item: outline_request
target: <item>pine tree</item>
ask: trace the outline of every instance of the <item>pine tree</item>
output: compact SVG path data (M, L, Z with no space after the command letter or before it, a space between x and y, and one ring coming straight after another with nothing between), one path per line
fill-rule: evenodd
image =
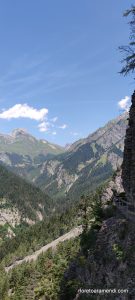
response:
M129 44L125 46L121 46L119 47L120 51L124 53L124 57L122 61L123 64L124 62L124 65L121 70L120 73L121 74L126 75L131 72L134 73L135 67L135 7L134 5L130 8L132 9L127 10L124 14L125 17L131 16L131 20L129 22L130 29Z

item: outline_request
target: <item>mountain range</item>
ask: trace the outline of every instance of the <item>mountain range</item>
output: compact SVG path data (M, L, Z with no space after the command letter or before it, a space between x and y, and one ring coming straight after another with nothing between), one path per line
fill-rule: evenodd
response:
M66 197L72 200L79 197L83 193L88 193L93 190L99 185L109 178L113 173L120 166L122 162L124 145L124 140L127 124L127 113L124 114L109 122L104 127L100 128L95 132L91 134L86 138L80 140L71 145L67 152L61 154L54 157L50 160L46 160L43 164L39 166L38 171L38 176L33 177L33 181L43 190L50 195L54 197L54 196L59 198Z
M13 172L23 177L38 187L48 195L58 200L69 199L71 200L76 199L83 193L88 193L93 190L99 185L107 180L122 163L124 144L124 140L127 124L128 113L124 113L108 123L87 137L79 140L65 148L50 143L45 140L39 140L34 137L22 129L17 129L13 131L11 135L0 134L0 162L8 167Z

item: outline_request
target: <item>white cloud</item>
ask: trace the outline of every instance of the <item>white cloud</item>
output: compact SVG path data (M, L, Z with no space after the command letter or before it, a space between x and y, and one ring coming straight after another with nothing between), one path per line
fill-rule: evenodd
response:
M61 129L66 129L68 127L67 124L64 124L58 127Z
M39 109L39 110L32 107L27 104L17 104L7 110L5 110L0 113L0 118L3 119L11 120L12 119L23 118L27 118L38 121L43 121L46 116L48 113L48 109L46 108Z
M50 123L47 121L43 121L45 122L40 123L38 126L40 132L47 132L49 128Z
M121 99L118 103L119 108L125 111L128 111L129 110L130 102L130 97L129 96L125 96L125 98Z
M55 135L58 133L54 130L56 130L56 128L66 129L68 127L67 124L64 124L60 126L58 126L54 123L56 123L58 119L58 117L54 117L50 119L48 119L48 110L49 109L45 108L38 109L28 105L27 103L23 104L16 104L13 106L7 109L2 109L0 112L0 119L10 120L15 119L25 118L37 121L38 122L37 127L40 132L45 132L43 133L49 132L53 135Z

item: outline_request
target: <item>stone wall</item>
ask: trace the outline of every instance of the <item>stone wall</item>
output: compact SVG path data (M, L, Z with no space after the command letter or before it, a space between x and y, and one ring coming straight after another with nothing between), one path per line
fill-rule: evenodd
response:
M125 144L124 150L124 154L122 168L122 179L124 190L125 190L128 202L132 203L135 207L135 90L134 92L131 99L132 103L129 114L129 118L128 127L126 131Z

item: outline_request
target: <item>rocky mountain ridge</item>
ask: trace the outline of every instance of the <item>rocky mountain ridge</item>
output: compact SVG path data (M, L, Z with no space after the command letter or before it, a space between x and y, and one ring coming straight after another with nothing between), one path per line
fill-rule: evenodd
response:
M25 156L29 157L29 160L39 156L39 155L43 155L45 158L48 154L53 155L58 154L63 152L64 148L60 146L50 143L46 140L36 138L30 134L24 129L20 128L14 130L9 134L0 134L0 149L1 157L3 153L6 153L8 157L8 155L15 154L19 156L21 161L21 156ZM11 163L12 165L12 160Z
M128 113L124 113L113 120L107 123L104 127L100 128L95 132L86 138L79 140L71 145L66 150L56 145L53 145L44 140L39 140L39 141L22 129L15 130L10 136L0 135L0 161L14 172L24 177L29 181L38 186L49 195L58 199L68 198L72 200L79 197L84 191L88 193L110 177L114 171L121 165L122 161L124 145L124 139L127 123Z
M71 145L68 151L49 160L46 160L43 164L39 166L39 172L37 177L33 178L33 182L39 186L45 191L52 196L59 197L79 197L81 193L85 192L88 193L92 190L102 182L109 178L116 169L120 166L122 162L124 145L124 140L127 124L127 119L128 115L129 114L125 113L118 117L107 124L86 138L78 141Z

